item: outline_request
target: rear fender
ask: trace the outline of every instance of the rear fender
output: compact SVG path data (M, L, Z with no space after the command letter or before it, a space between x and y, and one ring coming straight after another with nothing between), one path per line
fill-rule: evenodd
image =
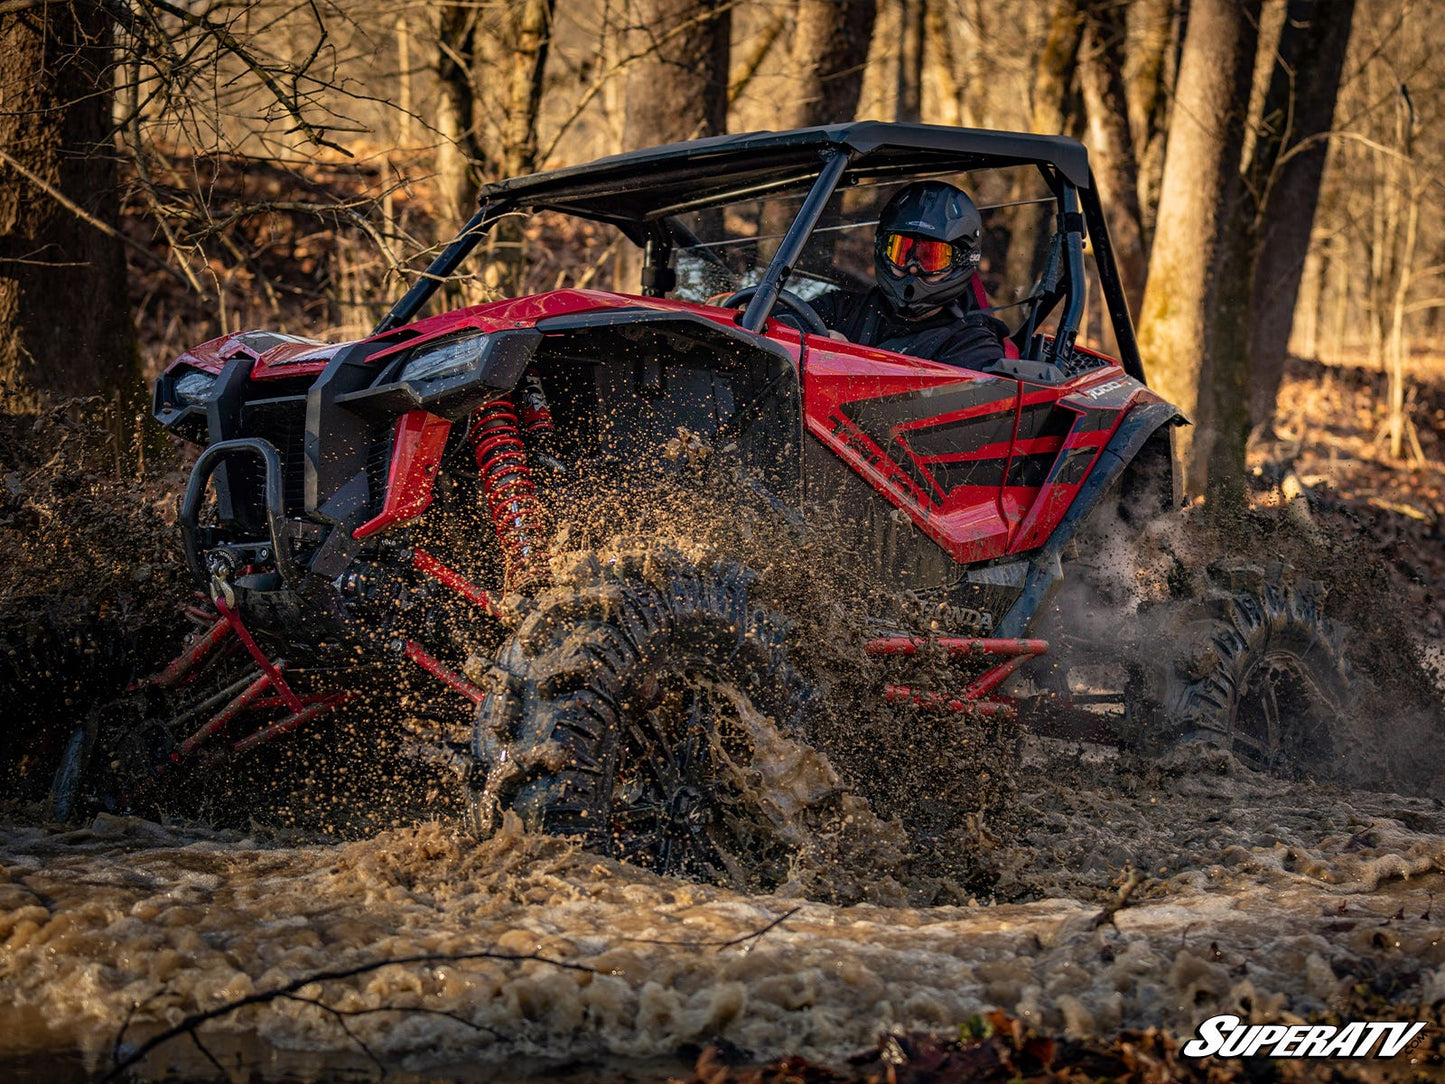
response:
M1176 407L1166 402L1152 401L1135 406L1118 426L1068 510L1043 547L1029 561L1022 592L996 628L995 635L1006 639L1025 636L1036 614L1062 579L1061 553L1083 525L1117 491L1125 500L1159 500L1159 513L1176 503L1176 484L1173 476L1170 434L1175 426L1188 423Z

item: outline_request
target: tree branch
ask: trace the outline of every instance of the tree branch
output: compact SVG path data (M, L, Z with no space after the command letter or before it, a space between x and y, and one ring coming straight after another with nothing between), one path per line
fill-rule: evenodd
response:
M519 954L485 950L467 953L424 954L371 961L364 964L306 975L281 986L242 997L205 1011L191 1014L177 1024L158 1033L136 1047L125 1057L115 1062L110 1071L100 1078L99 1084L121 1080L129 1069L138 1064L155 1049L176 1038L194 1033L202 1024L225 1017L243 1008L290 997L308 985L355 977L393 965L458 962L485 959L512 962L534 961L563 969L594 975L600 974L597 968L529 953Z
M385 1006L376 1008L343 1010L298 992L306 986L356 977L393 965L451 963L479 960L511 962L537 962L561 969L595 976L606 973L594 967L532 953L512 953L484 950L462 953L432 953L375 960L366 963L309 974L268 990L260 991L201 1012L194 1013L135 1047L124 1057L119 1057L121 1041L138 1006L133 1006L115 1042L112 1068L99 1080L98 1084L121 1080L130 1068L144 1060L153 1051L171 1040L188 1035L209 1056L197 1037L199 1026L250 1006L285 1000L311 1005L331 1015L374 1063L383 1068L380 1058L348 1027L345 1018L389 1012L418 1012L446 1017L499 1038L501 1033L446 1010L415 1006ZM628 940L661 945L708 945L723 948L757 941L802 909L795 906L756 930L725 941L662 941Z
M352 152L325 137L323 130L319 129L306 118L294 91L289 95L276 79L271 70L256 57L227 27L203 14L199 14L165 0L144 0L148 4L171 15L190 27L203 31L250 70L262 83L277 102L295 122L294 130L302 132L311 143L333 149L349 158L353 157ZM114 13L119 4L116 0L106 0L106 9Z
M90 214L56 188L27 168L6 152L0 148L0 161L9 166L83 222L110 238L117 240L127 247L143 256L149 263L161 268L185 285L187 280L174 268L157 258L153 253L112 226Z

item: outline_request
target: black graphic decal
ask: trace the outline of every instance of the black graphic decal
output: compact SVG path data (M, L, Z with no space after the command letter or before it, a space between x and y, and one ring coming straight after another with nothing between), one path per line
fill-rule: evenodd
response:
M994 378L983 378L954 384L843 404L840 410L882 448L888 445L893 427L959 411L1014 399L1017 393L1015 382Z
M843 404L839 411L878 446L921 491L936 502L958 485L1001 485L1006 458L947 464L938 463L931 457L955 454L994 444L1007 444L1012 440L1014 416L1006 407L984 416L899 431L900 427L968 409L1012 402L1017 394L1015 382L991 377Z
M1057 484L1072 485L1081 482L1086 475L1099 450L1097 447L1083 447L1070 450L1063 461L1053 474L1052 481Z
M1000 487L1003 483L1007 457L945 463L931 462L929 468L943 491L948 492L964 486Z
M1024 406L1020 412L1017 439L1021 441L1036 438L1065 437L1079 417L1077 412L1064 408L1059 408L1051 401Z
M1085 410L1074 428L1075 432L1081 433L1107 431L1112 428L1119 416L1119 411L1111 409Z
M907 430L902 435L920 458L951 455L981 449L991 444L1007 444L1013 436L1013 414L1005 412L990 414L970 419Z
M1049 469L1058 457L1058 452L1041 453L1015 456L1008 467L1006 485L1022 487L1041 487L1048 474Z

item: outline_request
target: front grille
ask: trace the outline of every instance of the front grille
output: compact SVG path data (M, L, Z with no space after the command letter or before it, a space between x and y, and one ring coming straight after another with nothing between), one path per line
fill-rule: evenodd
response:
M385 425L377 429L373 434L366 465L369 493L369 508L371 516L379 515L384 503L394 444L395 425Z
M237 435L264 439L275 447L281 460L283 496L286 516L305 519L305 468L307 397L312 379L298 380L259 382L247 389L248 397L240 406L240 422ZM346 475L363 467L366 471L372 516L379 512L385 493L393 443L394 420L385 422L373 428L351 428L359 419L347 414L332 418L333 426L328 433L330 462ZM245 525L258 525L262 522L264 501L264 471L259 461L239 456L227 464L233 500ZM348 478L334 478L322 484L338 485ZM333 494L321 493L322 504Z
M284 500L288 516L302 516L304 509L304 450L306 403L304 396L270 399L244 404L242 408L241 432L246 436L264 438L276 447L282 460ZM262 476L258 468L254 476L256 487L262 485Z

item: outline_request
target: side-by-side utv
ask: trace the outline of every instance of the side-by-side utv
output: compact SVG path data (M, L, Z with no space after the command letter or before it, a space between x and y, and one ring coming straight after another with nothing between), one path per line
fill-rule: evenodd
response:
M1128 715L1134 741L1207 737L1255 768L1326 766L1349 672L1312 595L1239 566L1216 575L1212 661L1174 668L1166 681L1021 698L1006 691L1057 651L1033 633L1092 517L1143 501L1121 521L1141 525L1170 504L1170 431L1184 419L1147 386L1086 150L1070 138L872 122L711 138L630 153L485 186L476 215L364 340L327 344L259 330L217 338L179 356L155 383L154 415L171 434L202 446L178 515L185 560L210 603L189 608L198 625L182 656L78 727L52 793L58 815L135 801L193 766L239 755L349 705L367 668L414 664L475 715L473 798L483 830L514 809L530 827L583 837L588 846L666 871L746 883L763 853L788 847L790 810L810 794L780 763L796 764L812 691L785 626L755 602L747 566L635 537L601 549L567 551L567 521L588 511L550 497L577 474L632 486L674 461L678 437L727 454L758 497L805 532L819 508L870 577L923 602L920 624L882 616L864 648L902 675L877 695L959 715L1004 715L1094 738ZM832 291L868 288L878 208L907 182L946 179L969 191L983 214L982 257L968 303L1008 325L997 359L975 370L840 339L809 304ZM479 260L499 257L493 228L502 222L551 289L425 316L426 305ZM905 678L912 657L948 658L952 680L927 686ZM631 267L639 288L617 293L590 284Z

